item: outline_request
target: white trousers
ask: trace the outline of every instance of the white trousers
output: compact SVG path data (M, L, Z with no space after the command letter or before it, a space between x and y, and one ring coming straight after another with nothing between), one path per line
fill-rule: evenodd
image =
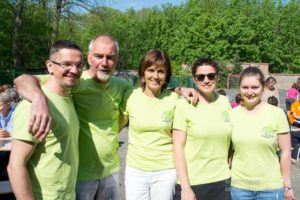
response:
M176 169L170 169L151 172L139 170L126 165L125 176L125 182L126 200L172 200L175 191L176 175Z

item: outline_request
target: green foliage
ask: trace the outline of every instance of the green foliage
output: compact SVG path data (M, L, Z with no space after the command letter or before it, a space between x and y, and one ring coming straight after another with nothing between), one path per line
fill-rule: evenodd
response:
M59 39L70 39L81 45L87 54L90 40L97 35L104 33L113 35L119 43L120 48L119 63L118 69L137 69L140 60L144 53L151 49L161 49L169 53L172 60L173 73L183 80L190 72L189 67L185 68L181 66L190 66L198 57L210 57L218 60L221 66L221 84L225 86L227 73L238 73L241 68L231 69L224 66L241 62L259 62L270 63L270 72L300 73L300 0L284 1L280 0L189 0L184 4L177 6L167 4L160 7L146 8L138 11L131 9L124 12L101 6L85 12L81 11L60 19L60 26ZM21 34L21 49L24 68L41 68L48 54L48 49L51 42L52 23L54 19L53 0L49 0L47 4L42 6L36 0L27 0L24 10ZM0 68L10 68L13 62L12 53L12 36L15 1L3 0L0 3L0 38L1 42L0 51Z
M12 51L12 41L13 25L14 5L8 0L3 0L1 1L0 2L0 8L1 6L0 13L0 39L1 43L0 48L0 69L6 69L11 67L13 62Z

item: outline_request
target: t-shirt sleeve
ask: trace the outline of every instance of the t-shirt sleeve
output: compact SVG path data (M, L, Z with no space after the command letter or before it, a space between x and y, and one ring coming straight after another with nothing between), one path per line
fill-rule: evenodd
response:
M187 130L187 125L188 127L187 120L186 109L187 109L185 105L186 105L185 99L181 99L176 102L176 105L174 113L173 125L173 129L181 130L182 131L186 132Z
M39 141L35 138L28 132L28 128L31 110L31 103L30 103L25 100L23 100L17 107L14 114L13 119L13 125L12 134L12 138L15 139L33 142L35 143L39 143Z
M45 84L48 80L49 79L49 75L48 74L46 75L37 75L35 76L39 79L39 83L42 85Z
M124 94L123 94L120 106L120 110L124 115L128 115L127 110L127 102L129 98L133 91L133 87L130 83L126 82L125 86L123 87L125 87Z
M287 116L286 115L282 109L280 109L280 111L278 113L277 129L277 134L279 134L286 133L290 131L289 125L287 120Z

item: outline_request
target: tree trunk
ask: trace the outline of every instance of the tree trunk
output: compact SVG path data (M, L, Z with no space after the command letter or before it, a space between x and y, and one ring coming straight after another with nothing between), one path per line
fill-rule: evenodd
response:
M55 15L53 23L52 40L52 44L56 41L59 31L59 24L61 15L62 5L63 0L56 0L55 9Z
M13 40L13 47L14 65L14 69L22 69L23 66L21 61L20 44L20 30L22 22L22 13L25 0L17 0L16 4L15 15L14 25Z

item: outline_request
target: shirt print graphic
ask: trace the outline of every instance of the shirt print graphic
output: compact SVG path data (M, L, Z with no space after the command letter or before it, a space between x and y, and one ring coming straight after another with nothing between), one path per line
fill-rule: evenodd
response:
M172 122L173 116L173 112L174 111L171 110L163 112L162 116L163 122L169 123Z
M224 122L230 122L229 112L227 111L223 111L222 114L222 118Z
M274 127L268 126L266 127L265 127L262 129L261 136L267 138L274 138L275 134L276 136L276 131L272 128Z

